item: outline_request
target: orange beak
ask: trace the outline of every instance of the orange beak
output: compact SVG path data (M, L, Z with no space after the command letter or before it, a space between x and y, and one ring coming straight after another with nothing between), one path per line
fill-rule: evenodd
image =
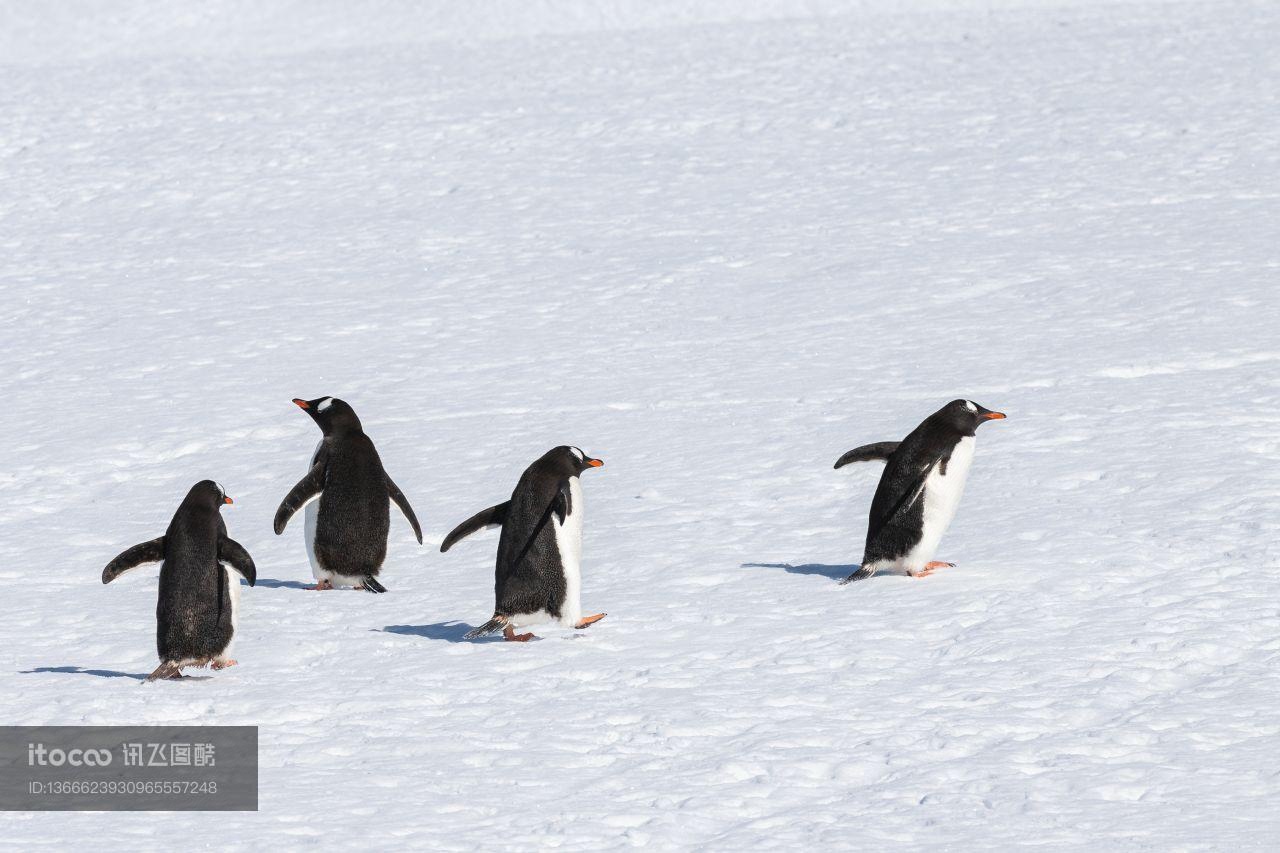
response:
M601 459L592 459L587 460L587 464L591 467L596 468L603 467L604 463Z
M1006 414L999 412L990 412L983 417L988 420L1006 419Z
M310 408L309 403L301 399L295 398L291 401L299 407L305 410Z
M224 504L234 504L234 503L233 499L229 496L224 496Z

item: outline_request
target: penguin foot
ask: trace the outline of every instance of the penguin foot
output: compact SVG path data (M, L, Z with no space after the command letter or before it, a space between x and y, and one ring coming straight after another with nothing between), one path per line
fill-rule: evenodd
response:
M938 568L955 567L956 564L942 561L930 561L924 568L913 573L910 573L912 577L921 578L931 576Z
M574 627L579 630L584 629L604 618L608 614L604 613L601 613L581 618Z
M146 682L149 683L158 680L175 680L181 678L181 669L175 662L164 662L158 667L147 677Z
M318 580L316 584L305 588L308 590L316 591L331 590L334 588L331 582L326 579Z
M536 638L533 633L516 634L512 626L508 625L504 627L503 634L503 640L515 642L527 642Z
M227 658L216 659L211 663L211 668L215 670L219 670L238 665L238 661Z

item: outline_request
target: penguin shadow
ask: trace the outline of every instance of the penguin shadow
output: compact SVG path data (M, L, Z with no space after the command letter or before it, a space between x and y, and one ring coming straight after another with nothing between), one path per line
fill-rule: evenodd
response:
M257 578L255 585L256 587L271 588L281 588L305 590L309 589L311 585L298 581L282 580L267 578Z
M381 629L373 629L383 632L423 638L454 643L470 643L502 641L501 635L497 635L469 640L465 638L466 633L476 627L462 622L452 621L425 625L388 625Z
M803 575L815 575L827 577L839 581L844 580L862 567L858 564L844 565L810 564L795 565L788 563L745 563L740 565L741 568L765 568L782 569L789 573ZM891 569L886 569L878 572L869 580L886 577L903 576L907 574L905 570Z
M29 670L21 671L21 674L44 674L48 673L69 674L80 674L105 678L125 678L144 682L148 675L147 673L127 673L118 671L95 669L87 669L76 666L60 666L58 667L39 667Z

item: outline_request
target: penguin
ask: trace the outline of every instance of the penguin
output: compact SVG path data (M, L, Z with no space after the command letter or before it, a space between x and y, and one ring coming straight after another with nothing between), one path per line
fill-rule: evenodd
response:
M457 526L439 547L445 553L458 541L483 528L501 527L495 574L495 608L492 619L464 635L470 640L501 630L506 641L525 642L535 638L532 633L517 634L515 629L556 620L566 627L583 629L606 617L604 613L583 617L580 602L581 581L580 564L584 504L579 477L587 469L603 467L603 461L587 455L578 447L560 446L548 451L525 470L508 501L484 510Z
M954 517L973 457L976 430L982 423L1007 417L968 400L954 400L927 418L901 442L880 442L855 448L840 457L835 464L836 469L855 462L882 460L887 463L872 501L864 554L860 568L840 583L845 584L870 577L884 567L904 568L911 577L926 577L937 569L955 564L933 560L940 540Z
M322 430L323 436L312 456L307 473L284 498L274 517L274 532L280 536L294 513L306 504L305 541L316 585L310 589L327 590L338 584L381 594L387 589L376 579L385 558L390 521L389 502L394 501L411 525L419 545L423 540L418 520L405 496L385 471L372 440L365 434L354 410L345 402L331 396L308 401L296 398L292 402L307 413Z
M157 611L157 649L161 664L146 680L178 679L184 667L209 665L218 670L238 664L229 655L236 629L241 576L252 586L256 583L256 569L250 554L229 535L220 507L234 503L219 484L208 479L194 484L178 508L163 536L131 547L114 558L102 571L102 583L107 584L146 563L161 562Z

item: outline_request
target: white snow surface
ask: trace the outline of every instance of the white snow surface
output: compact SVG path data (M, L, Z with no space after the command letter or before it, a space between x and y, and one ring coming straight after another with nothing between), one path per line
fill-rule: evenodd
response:
M1275 850L1280 831L1280 330L1280 6L1264 2L600 4L537 3L311 4L0 2L0 582L0 722L12 724L251 724L261 727L259 813L0 814L0 844L17 849L352 849L946 849ZM461 640L491 612L495 533L478 534L442 556L435 545L463 518L508 496L524 466L556 444L576 444L607 464L584 474L583 610L610 614L586 632L543 626L530 644ZM243 591L236 668L177 683L140 684L154 665L155 568L101 586L100 569L124 547L160 535L191 483L219 480L237 502L222 514L258 563L259 585ZM428 533L422 548L394 507L384 595L312 591L300 517L278 538L271 515L302 471L319 433L289 399L333 394L352 403ZM831 467L853 445L900 438L941 404L963 396L1010 416L982 427L967 491L938 556L960 564L921 580L890 574L840 588L858 560L879 465Z

